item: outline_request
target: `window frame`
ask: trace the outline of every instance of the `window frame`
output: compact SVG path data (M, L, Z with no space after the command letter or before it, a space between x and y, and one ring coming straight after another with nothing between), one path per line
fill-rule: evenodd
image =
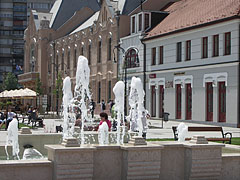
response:
M101 63L101 59L102 51L101 53L102 49L102 40L99 40L98 43L98 56L97 57L98 61L96 62Z
M182 42L177 42L176 47L176 62L182 62Z
M185 61L187 61L191 60L191 40L187 40L186 43L186 48Z
M159 64L163 64L164 56L164 46L159 46Z
M139 63L139 59L138 54L134 48L133 48L129 50L128 51L125 58L126 64L127 68L135 68L140 66Z
M152 55L151 61L151 65L156 65L156 47L152 47L154 48L151 48L151 57Z
M218 57L219 55L219 35L217 34L215 35L213 35L213 46L212 53L213 51L212 57Z
M112 57L112 52L111 54L112 50L112 37L109 37L108 40L108 49L107 60L110 61L111 61Z
M224 33L224 55L230 55L231 53L231 32L228 32Z
M136 33L136 15L135 15L131 17L131 34L132 34Z
M207 37L203 37L202 40L202 59L207 58L208 58L208 37L206 36Z

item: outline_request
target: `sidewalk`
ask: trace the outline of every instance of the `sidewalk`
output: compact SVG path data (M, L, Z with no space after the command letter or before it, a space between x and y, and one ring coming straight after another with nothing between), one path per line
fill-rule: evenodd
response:
M177 126L182 122L175 121L171 121L163 122L163 129L162 126L162 120L153 120L151 119L147 121L150 126L149 130L148 128L147 139L154 138L174 138L172 128L172 126ZM220 137L222 136L220 132L189 132L188 135L190 137L197 133L197 135L203 135L206 137ZM229 132L231 132L233 137L240 137L240 128L228 127L223 127L223 129L224 133ZM210 125L206 124L193 123L183 122L188 126L212 126ZM213 126L215 126L216 125L212 125Z

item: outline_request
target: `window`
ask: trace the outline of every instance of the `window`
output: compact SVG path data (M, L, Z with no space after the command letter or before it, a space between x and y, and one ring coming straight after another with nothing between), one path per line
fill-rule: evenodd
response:
M228 32L226 33L225 34L225 44L224 51L224 55L230 55L231 53L231 34L232 33Z
M186 42L186 59L185 60L187 61L191 59L191 41L189 40L187 41Z
M59 64L58 59L58 55L56 55L56 63L57 67L56 67L57 69Z
M89 44L88 47L88 64L91 65L91 44Z
M70 49L68 52L67 65L67 69L70 69Z
M112 90L111 85L111 81L108 81L108 100L111 100L111 92Z
M214 57L219 56L219 35L214 35L213 38L213 55L212 56Z
M135 33L135 16L133 16L132 19L132 33Z
M183 61L182 60L182 44L183 43L179 42L177 44L177 57L176 61L179 62Z
M84 46L82 46L81 49L80 53L81 51L81 55L84 55Z
M74 49L74 68L77 67L77 49Z
M156 48L152 48L152 65L156 65Z
M150 24L149 19L149 14L144 14L144 28L145 30L149 28Z
M102 62L101 61L101 56L102 44L100 40L98 43L98 63Z
M138 55L135 49L130 49L127 54L126 57L127 68L130 68L139 67L139 62Z
M111 60L111 51L112 47L111 49L112 43L112 38L109 38L108 41L108 60Z
M139 14L138 17L138 31L142 31L142 14Z
M101 82L99 80L98 85L98 103L100 103L101 99Z
M202 58L207 58L208 56L208 37L203 37L202 40Z
M61 69L63 72L64 70L64 53L63 51L62 56Z
M163 64L163 54L164 56L163 51L163 46L160 46L159 49L159 64Z

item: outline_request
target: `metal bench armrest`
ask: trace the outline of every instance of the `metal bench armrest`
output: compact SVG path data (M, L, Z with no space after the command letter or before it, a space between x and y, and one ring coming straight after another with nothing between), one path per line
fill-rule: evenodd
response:
M228 133L224 133L224 138L227 138L227 135L231 136L229 137L230 139L229 144L231 144L232 134L231 132L226 132Z

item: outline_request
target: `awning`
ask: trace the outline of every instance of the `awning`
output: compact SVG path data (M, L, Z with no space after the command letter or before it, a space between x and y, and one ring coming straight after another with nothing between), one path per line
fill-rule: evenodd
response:
M26 88L25 89L13 90L8 91L6 90L0 93L0 98L11 98L15 99L22 98L33 98L37 96L36 92L30 89Z

